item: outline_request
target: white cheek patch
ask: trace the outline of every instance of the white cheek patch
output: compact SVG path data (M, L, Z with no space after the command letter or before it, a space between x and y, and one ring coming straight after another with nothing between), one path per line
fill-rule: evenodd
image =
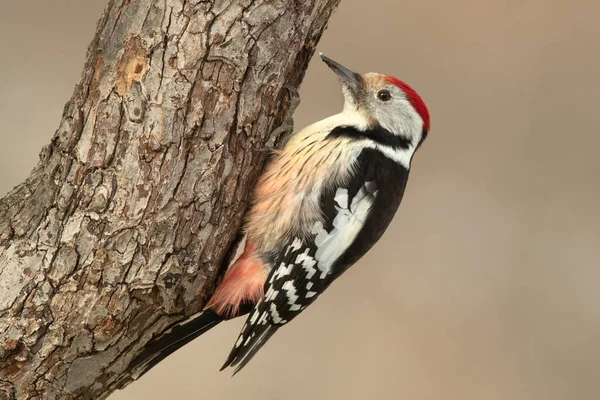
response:
M378 143L375 147L382 152L388 157L402 164L405 168L409 169L411 160L417 144L422 140L423 120L407 99L395 99L396 103L387 105L384 107L375 107L375 114L380 125L388 131L394 134L403 136L410 140L411 144L408 149L396 149Z

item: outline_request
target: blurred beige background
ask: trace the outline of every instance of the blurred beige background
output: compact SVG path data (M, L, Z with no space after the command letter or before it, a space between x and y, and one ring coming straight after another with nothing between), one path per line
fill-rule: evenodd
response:
M600 399L600 163L597 156L600 149L600 77L600 1L572 1L441 1L343 0L318 49L356 70L390 73L412 84L426 100L432 112L432 133L416 157L405 200L393 224L379 244L297 320L277 334L244 371L234 378L218 371L238 333L243 320L226 323L170 357L138 382L113 396L112 400L192 399L297 400L312 399L579 399ZM27 176L41 147L49 141L59 122L62 109L79 77L86 49L106 0L72 0L32 1L0 0L0 191L2 195ZM295 116L298 127L337 112L342 104L336 77L315 58L300 91L304 102Z

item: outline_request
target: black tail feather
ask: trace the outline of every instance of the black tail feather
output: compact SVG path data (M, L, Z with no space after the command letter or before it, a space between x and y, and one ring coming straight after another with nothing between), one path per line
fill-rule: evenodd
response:
M185 345L223 321L224 319L214 311L208 309L183 321L173 324L162 333L147 344L142 353L135 358L130 365L130 368L137 380L161 361Z
M248 336L245 336L243 330L234 348L233 348L226 361L219 371L221 371L228 367L232 367L236 366L233 375L237 374L256 354L278 329L272 325L268 325L255 332L247 332L250 337L248 341Z

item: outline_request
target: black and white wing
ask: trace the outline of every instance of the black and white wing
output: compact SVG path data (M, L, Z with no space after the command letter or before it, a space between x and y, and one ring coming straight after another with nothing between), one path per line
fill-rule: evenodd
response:
M315 224L309 236L302 238L294 238L273 260L273 268L265 285L265 295L253 308L223 368L237 365L235 372L239 371L280 327L290 321L309 305L339 276L366 253L379 239L391 221L401 201L408 176L408 170L376 150L364 149L359 157L356 171L346 185L329 188L321 195L321 205L323 212L323 221Z

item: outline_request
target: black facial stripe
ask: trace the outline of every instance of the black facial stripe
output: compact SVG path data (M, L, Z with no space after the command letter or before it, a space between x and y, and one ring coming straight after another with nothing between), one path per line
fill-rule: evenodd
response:
M331 131L326 138L335 138L344 137L352 139L368 139L378 144L390 147L394 149L408 149L412 141L405 137L399 135L395 135L381 126L373 127L366 130L362 131L352 126L338 126Z

